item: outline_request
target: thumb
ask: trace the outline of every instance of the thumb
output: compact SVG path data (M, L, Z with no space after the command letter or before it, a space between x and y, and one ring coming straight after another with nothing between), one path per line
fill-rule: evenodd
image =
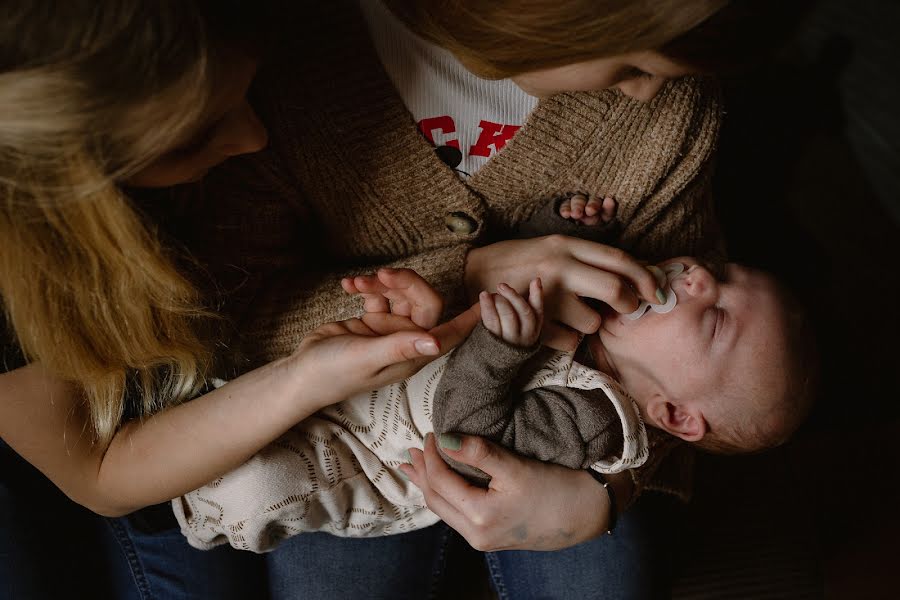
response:
M377 372L392 365L426 357L432 357L440 354L440 346L438 340L431 334L420 331L400 331L387 335L365 339L365 354L373 371Z
M497 478L514 477L513 473L518 465L520 457L507 449L481 437L451 434L443 434L436 440L443 451L453 459L479 469L492 477L492 487Z

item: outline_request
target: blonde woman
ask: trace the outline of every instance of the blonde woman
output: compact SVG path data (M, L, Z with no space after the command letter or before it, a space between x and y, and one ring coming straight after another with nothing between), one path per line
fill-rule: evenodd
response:
M215 372L213 353L227 324L215 311L217 302L199 291L209 286L202 269L168 232L191 225L174 221L179 205L172 197L138 194L137 188L160 188L197 181L227 158L257 151L267 144L267 133L246 98L264 42L274 35L264 3L225 3L196 0L77 0L0 2L0 288L3 373L0 377L0 438L74 501L101 515L117 517L166 501L202 485L239 464L291 426L326 404L406 375L443 349L449 349L465 329L411 330L404 319L349 320L320 327L290 353L213 391L208 384ZM173 598L190 593L219 598L242 596L228 581L244 578L241 570L210 588L211 572L223 572L222 559L197 559L173 529L170 536L140 541L141 518L109 520L125 555L140 598ZM3 589L19 597L31 595L12 584L4 580ZM3 480L4 492L16 493L15 483ZM66 523L58 523L58 535L67 535Z

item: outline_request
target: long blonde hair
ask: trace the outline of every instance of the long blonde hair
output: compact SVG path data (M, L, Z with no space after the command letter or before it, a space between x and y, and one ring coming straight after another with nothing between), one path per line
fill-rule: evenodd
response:
M25 3L4 3L0 10L3 32L0 48L0 293L5 314L27 359L40 362L55 375L78 384L83 391L96 440L110 440L123 418L126 394L136 395L135 412L141 416L188 398L201 387L211 355L198 329L207 316L194 285L177 269L174 257L118 185L193 133L210 101L214 46L201 2L186 0L69 0L63 3L46 0L31 0Z

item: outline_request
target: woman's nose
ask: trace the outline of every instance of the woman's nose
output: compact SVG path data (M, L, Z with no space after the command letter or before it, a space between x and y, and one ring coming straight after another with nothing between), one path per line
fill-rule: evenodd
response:
M221 124L211 144L217 151L226 156L234 156L256 152L264 148L268 141L268 132L249 103L244 102L241 106L232 111Z

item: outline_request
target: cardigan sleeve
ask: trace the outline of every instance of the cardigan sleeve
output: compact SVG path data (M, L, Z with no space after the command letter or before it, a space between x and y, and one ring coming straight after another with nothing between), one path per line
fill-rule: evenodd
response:
M436 433L452 432L486 437L524 456L551 462L575 469L588 467L599 459L621 451L623 441L619 419L615 409L601 390L585 390L560 386L547 386L526 390L517 389L513 384L523 363L540 348L521 348L507 343L479 324L466 341L451 354L436 391L432 411L432 420ZM489 479L483 472L444 456L449 464L458 471L478 482L486 483Z

